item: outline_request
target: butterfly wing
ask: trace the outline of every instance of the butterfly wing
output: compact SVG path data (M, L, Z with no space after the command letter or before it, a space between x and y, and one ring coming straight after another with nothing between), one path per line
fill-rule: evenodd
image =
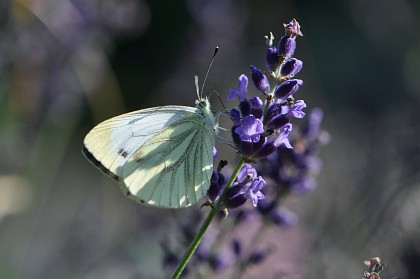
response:
M117 180L122 180L122 173L121 168L127 161L132 154L149 139L172 123L190 114L194 113L195 109L191 107L177 106L163 106L136 111L111 118L95 126L87 135L84 140L84 153L88 159L102 170L103 172Z
M129 197L139 202L164 207L182 207L190 205L205 195L211 175L213 162L212 151L214 144L214 123L208 122L205 116L196 112L196 108L180 106L165 106L137 111L112 118L101 123L89 132L84 141L85 146L84 151L86 157L108 175L125 183L121 187Z
M133 199L153 205L164 207L184 207L193 204L206 194L212 172L213 162L214 128L201 114L193 113L173 123L151 138L137 150L124 166L124 180L127 191L134 195Z

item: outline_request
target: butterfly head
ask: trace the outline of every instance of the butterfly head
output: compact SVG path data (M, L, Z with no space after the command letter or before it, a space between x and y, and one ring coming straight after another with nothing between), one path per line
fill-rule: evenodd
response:
M201 98L197 100L196 99L195 105L196 103L196 108L200 110L201 111L206 111L210 112L210 102L209 102L207 97L205 98Z

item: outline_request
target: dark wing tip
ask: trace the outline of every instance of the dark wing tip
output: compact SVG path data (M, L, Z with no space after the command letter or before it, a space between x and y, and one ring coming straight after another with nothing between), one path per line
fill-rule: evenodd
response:
M92 153L84 146L83 147L82 152L85 157L95 166L100 170L106 175L118 181L121 181L121 178L106 168L100 161L96 159Z

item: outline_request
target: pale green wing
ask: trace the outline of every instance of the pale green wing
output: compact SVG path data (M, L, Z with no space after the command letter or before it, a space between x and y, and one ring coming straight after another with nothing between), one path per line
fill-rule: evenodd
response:
M194 113L177 120L146 141L129 159L123 167L124 189L129 197L139 202L162 207L184 207L192 204L205 195L209 186L213 165L214 125L205 114Z
M84 140L84 147L83 151L86 157L106 174L118 180L122 180L122 168L131 156L147 141L173 123L183 118L196 112L196 108L184 106L164 106L162 107L157 107L136 111L111 118L99 124L88 133Z

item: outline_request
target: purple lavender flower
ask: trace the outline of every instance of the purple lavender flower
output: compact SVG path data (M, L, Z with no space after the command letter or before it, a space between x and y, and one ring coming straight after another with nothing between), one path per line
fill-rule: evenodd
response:
M261 189L265 186L266 182L262 177L258 175L254 167L250 163L245 163L240 170L237 176L233 185L229 188L226 196L224 201L226 208L235 208L240 206L244 204L246 200L251 199L254 206L258 205L258 201L264 199L264 195L262 194Z
M258 119L253 116L254 115L250 115L245 117L241 120L241 126L236 128L235 131L240 137L241 141L245 141L249 142L256 143L260 142L260 138L261 138L260 134L264 132L263 127L262 121Z
M240 122L240 126L236 127L237 128L232 129L232 134L234 142L243 156L251 156L257 152L264 145L265 141L265 137L261 135L264 132L262 120L256 118L252 115L248 115L243 118Z
M292 125L289 123L285 125L280 129L280 132L279 136L275 139L274 144L277 147L283 145L287 148L291 149L293 148L290 143L288 137L292 129Z
M261 92L266 93L270 92L270 84L266 75L260 70L254 66L250 66L252 73L252 79L257 90L258 90Z
M252 200L253 206L256 207L258 203L258 200L264 199L264 195L261 191L261 190L266 184L265 180L260 176L255 179L254 179L249 187L245 193L245 197Z
M287 117L292 118L292 117L299 118L303 118L305 115L305 113L301 110L307 107L304 101L302 100L298 100L294 102L294 103L290 108L290 110L286 113Z
M238 174L236 178L237 181L244 184L251 181L258 176L257 173L256 169L250 164L249 163L245 163L242 167Z
M238 88L234 88L229 90L230 93L227 98L228 100L232 100L237 97L238 98L240 102L244 101L246 98L248 82L248 79L246 75L242 74L239 78L239 83Z

